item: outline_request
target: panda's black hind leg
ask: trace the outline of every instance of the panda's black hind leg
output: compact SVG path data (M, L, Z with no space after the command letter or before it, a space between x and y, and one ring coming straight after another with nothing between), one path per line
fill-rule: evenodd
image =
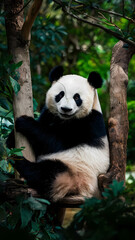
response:
M38 194L48 199L50 199L50 193L52 189L52 186L57 175L68 171L68 167L65 164L58 160L47 160L40 162L39 163L35 162L34 163L29 161L24 158L22 159L24 160L15 160L15 167L22 177L26 179L27 181L28 186L36 190Z

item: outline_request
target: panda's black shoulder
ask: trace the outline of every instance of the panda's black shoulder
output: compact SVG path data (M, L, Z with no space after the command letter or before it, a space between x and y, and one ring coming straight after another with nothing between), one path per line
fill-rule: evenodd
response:
M87 121L86 127L89 126L91 130L91 133L94 133L94 136L98 137L102 137L106 136L106 129L104 121L103 115L102 113L98 111L93 109L91 113L86 117L86 123Z
M46 122L46 124L50 122L51 120L52 122L53 117L53 113L52 115L46 106L45 105L41 111L40 115L38 119L38 122L42 125L44 125Z
M41 112L40 117L39 115L38 121L41 127L45 128L50 127L55 127L53 126L57 127L57 125L61 125L61 121L62 122L60 118L49 111L49 109L45 106L47 105L45 105Z

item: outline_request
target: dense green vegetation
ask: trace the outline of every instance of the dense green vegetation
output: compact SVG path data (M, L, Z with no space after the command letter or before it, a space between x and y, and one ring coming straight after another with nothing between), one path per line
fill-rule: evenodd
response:
M106 123L109 115L109 84L110 78L109 73L112 48L118 40L99 29L78 21L69 16L65 17L60 8L52 3L54 1L45 1L32 29L32 38L30 47L32 80L33 84L34 110L35 117L37 117L44 104L45 94L50 85L48 81L48 74L52 67L60 64L64 65L65 73L75 73L87 77L90 71L99 71L104 81L103 87L99 92L100 99ZM46 200L29 197L26 200L23 195L19 196L12 205L0 197L0 228L1 236L8 236L4 238L9 240L9 236L15 239L25 239L96 239L104 239L105 235L107 240L116 239L125 239L134 237L134 229L135 215L134 200L135 180L131 178L131 184L127 183L126 190L123 189L123 183L113 182L109 190L105 190L104 195L105 198L101 200L94 199L86 200L85 204L81 207L81 211L76 215L73 222L69 228L63 231L59 228L53 229L50 223L43 217L49 204ZM7 149L5 145L6 138L13 128L14 121L12 108L13 94L13 90L17 94L20 86L17 81L19 77L17 70L22 63L12 64L12 57L8 53L5 27L4 22L4 11L1 7L0 20L0 32L1 36L0 41L0 133L0 182L6 181L8 177L14 178L14 170L11 164L10 156L14 154L21 155L21 149ZM129 128L128 147L127 151L128 157L127 161L128 167L134 164L135 156L135 79L134 71L135 60L135 55L129 65L129 80L127 98L127 102L129 114ZM114 23L122 29L121 34L134 41L134 29L133 24L129 24L126 19L113 16ZM113 9L121 14L122 8L118 7L123 1L97 1L95 7L98 7L98 3L100 2L100 7L106 9ZM130 17L134 17L133 1L126 1L125 14ZM93 10L92 5L88 7L88 0L79 2L78 4L83 3L82 15L86 10L88 14ZM117 26L109 26L109 28L118 31ZM46 218L52 220L52 215ZM66 7L67 0L63 1ZM0 193L2 193L2 188L0 188ZM104 17L108 18L107 13ZM124 196L126 200L121 197Z
M104 198L99 200L95 198L90 199L86 199L85 203L80 207L80 211L75 215L73 220L69 227L65 229L58 226L53 227L52 225L53 217L55 216L50 215L47 210L50 203L44 199L35 198L31 196L27 196L27 197L23 194L18 195L14 200L10 201L5 199L3 193L3 182L9 180L9 175L0 172L0 230L1 236L5 240L9 239L9 237L16 239L21 239L50 240L73 240L71 239L84 240L90 239L97 240L102 240L106 236L106 240L121 239L121 240L129 238L130 239L134 237L135 231L134 227L135 217L134 195L135 185L135 180L131 177L129 186L124 189L123 182L118 183L117 181L113 181L113 183L102 193Z

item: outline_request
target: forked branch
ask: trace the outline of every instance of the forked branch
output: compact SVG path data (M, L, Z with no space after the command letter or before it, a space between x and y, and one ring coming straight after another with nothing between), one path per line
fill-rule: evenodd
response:
M34 0L33 4L32 5L29 10L24 23L22 29L22 36L23 40L28 41L26 40L30 40L31 36L31 34L30 34L32 26L37 16L43 1L44 0Z

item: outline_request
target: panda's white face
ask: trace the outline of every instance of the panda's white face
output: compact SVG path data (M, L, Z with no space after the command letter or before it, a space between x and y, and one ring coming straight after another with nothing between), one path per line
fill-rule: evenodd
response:
M46 97L46 104L48 108L53 114L58 116L63 119L69 119L74 117L79 118L80 118L84 117L88 115L92 109L94 100L94 95L95 91L93 87L89 84L87 79L84 78L77 75L66 75L62 77L58 80L59 81L54 82L51 87L48 91Z

